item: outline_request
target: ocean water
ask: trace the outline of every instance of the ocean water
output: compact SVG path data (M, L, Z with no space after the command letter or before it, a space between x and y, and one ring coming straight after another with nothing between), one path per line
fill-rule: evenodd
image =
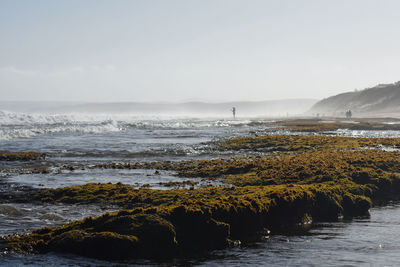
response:
M237 152L220 152L215 149L215 145L227 138L237 136L272 134L288 134L288 132L277 128L268 120L260 118L239 118L235 120L228 118L203 118L143 117L123 115L97 115L75 114L63 115L25 114L0 111L0 151L31 151L47 153L48 159L28 163L24 162L0 162L0 195L38 188L55 188L91 182L120 182L138 187L144 186L162 189L169 189L162 184L170 182L182 182L190 178L177 177L172 172L164 171L157 173L152 170L126 170L90 168L96 164L110 162L114 163L216 158L221 157L238 156ZM283 236L272 236L266 239L239 247L217 251L189 259L178 259L165 263L146 261L112 263L69 255L56 254L36 255L21 255L3 251L0 255L0 265L75 266L95 266L132 264L136 265L165 266L183 265L218 266L222 265L233 266L302 266L306 265L391 266L400 265L400 246L397 241L400 234L400 205L393 204L385 207L378 207L371 210L371 217L339 222L314 225L311 230L303 234ZM117 207L101 207L94 205L78 205L31 203L15 203L2 198L0 205L0 236L25 233L44 226L53 226L89 216L96 216L108 211L114 211ZM334 132L324 133L330 135L374 137L400 137L400 131L357 131L339 130ZM191 178L198 182L197 186L224 185L218 182L205 181L199 178ZM34 169L48 168L51 174L30 173ZM65 165L77 166L76 170L69 170Z

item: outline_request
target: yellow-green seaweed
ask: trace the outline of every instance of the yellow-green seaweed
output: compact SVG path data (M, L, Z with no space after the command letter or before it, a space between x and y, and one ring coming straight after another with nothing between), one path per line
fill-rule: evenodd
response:
M48 202L59 202L75 204L94 203L105 205L118 205L125 209L114 213L108 213L96 218L90 217L58 227L40 229L26 235L9 237L4 241L13 249L20 252L44 253L49 251L70 252L86 256L109 259L146 258L163 258L189 254L228 246L238 239L242 240L258 234L265 234L267 228L276 233L287 226L316 221L335 221L341 216L349 217L366 215L373 202L378 204L398 199L400 190L400 153L396 151L389 152L376 149L360 149L382 146L398 146L399 139L384 139L278 136L272 137L238 138L228 141L229 149L237 149L269 146L271 141L276 146L294 146L296 153L280 153L275 155L222 159L157 163L161 166L177 171L180 175L213 179L221 179L232 186L191 189L157 190L146 188L137 189L120 183L116 184L93 183L56 189L42 189L33 197L37 200ZM106 249L111 245L113 249Z

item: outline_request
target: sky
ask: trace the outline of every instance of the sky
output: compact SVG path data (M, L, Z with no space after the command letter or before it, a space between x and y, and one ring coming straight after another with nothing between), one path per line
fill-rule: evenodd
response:
M0 100L37 101L125 102L129 101L152 102L179 102L195 100L212 102L245 100L252 101L297 98L309 98L320 99L343 92L371 87L380 83L391 83L400 80L400 52L399 17L400 1L394 0L228 0L84 0L0 0Z

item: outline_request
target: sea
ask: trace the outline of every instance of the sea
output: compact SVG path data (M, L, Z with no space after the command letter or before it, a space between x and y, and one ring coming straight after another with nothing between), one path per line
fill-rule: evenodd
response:
M57 226L89 216L97 216L109 211L114 211L119 209L111 206L33 203L8 201L5 196L15 193L43 188L56 188L93 182L112 183L122 182L138 188L145 187L167 190L166 183L190 180L198 181L196 187L217 186L226 186L221 182L204 181L200 178L176 177L172 171L136 170L89 168L100 163L114 163L160 161L175 161L193 159L208 159L224 157L239 156L246 152L218 151L215 146L230 137L281 134L311 134L309 133L291 133L276 126L272 119L260 118L201 117L149 116L140 116L125 114L34 114L0 111L0 151L33 151L48 154L46 159L33 162L0 162L0 211L0 236L26 233L45 226ZM23 255L8 251L0 251L0 266L7 266L400 266L400 203L391 203L385 206L371 208L369 217L334 222L313 224L308 231L295 232L285 235L272 235L261 240L231 248L209 252L195 257L175 259L167 262L155 262L147 260L141 260L125 262L109 262L67 254L52 253L41 255ZM363 137L400 137L400 131L352 131L343 129L322 134L329 135ZM30 171L44 168L48 169L51 173L44 174ZM63 166L76 166L73 171Z

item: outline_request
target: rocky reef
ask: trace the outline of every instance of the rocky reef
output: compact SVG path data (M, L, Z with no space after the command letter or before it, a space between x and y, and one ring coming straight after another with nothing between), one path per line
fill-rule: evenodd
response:
M2 240L1 245L19 252L45 253L53 251L73 253L85 256L111 260L139 258L161 259L194 254L204 251L232 246L244 241L283 231L291 226L307 224L317 221L335 221L342 217L366 216L371 206L399 199L400 185L400 151L382 151L381 146L399 148L400 138L353 138L310 136L262 136L230 139L220 145L219 149L268 151L270 149L282 152L235 158L156 163L147 166L173 170L180 176L223 180L228 186L201 188L158 190L143 188L137 189L129 185L105 183L93 183L56 189L40 189L31 196L33 200L52 203L57 202L76 204L96 203L100 205L116 205L124 209L114 213L108 213L96 218L90 217L58 227L40 229L25 235L7 237ZM143 167L137 164L126 164L120 166Z
M335 220L341 215L366 215L371 205L370 199L362 194L371 194L366 186L348 185L344 186L323 184L317 185L303 185L292 184L286 185L231 187L221 187L192 190L186 189L170 190L133 189L115 195L116 203L121 202L133 208L94 218L88 218L55 228L44 228L27 235L8 238L8 245L16 251L42 253L52 251L76 253L81 255L106 259L147 258L160 258L190 254L200 251L226 247L238 240L242 240L258 234L265 234L268 230L277 231L287 226L300 223L306 223L312 220ZM104 184L88 184L88 185L59 189L54 195L55 199L47 198L42 201L63 201L81 203L79 192L85 192L88 196L98 196L90 200L92 202L108 202L108 198L103 198L99 192L106 190L113 192L129 186ZM107 249L110 245L114 249ZM70 194L74 190L76 194Z
M318 151L326 150L331 151L349 149L372 148L380 148L385 147L396 148L400 148L400 138L358 138L350 137L328 136L310 136L288 135L270 135L272 136L244 137L233 138L221 143L218 148L222 150L241 150L265 152L295 152Z
M284 129L295 132L320 132L335 131L339 129L358 130L400 130L400 125L397 120L396 123L391 124L385 123L378 119L373 120L369 119L357 119L350 121L338 121L335 119L331 121L322 121L321 119L311 120L304 120L295 120L279 121L275 123L275 125Z

